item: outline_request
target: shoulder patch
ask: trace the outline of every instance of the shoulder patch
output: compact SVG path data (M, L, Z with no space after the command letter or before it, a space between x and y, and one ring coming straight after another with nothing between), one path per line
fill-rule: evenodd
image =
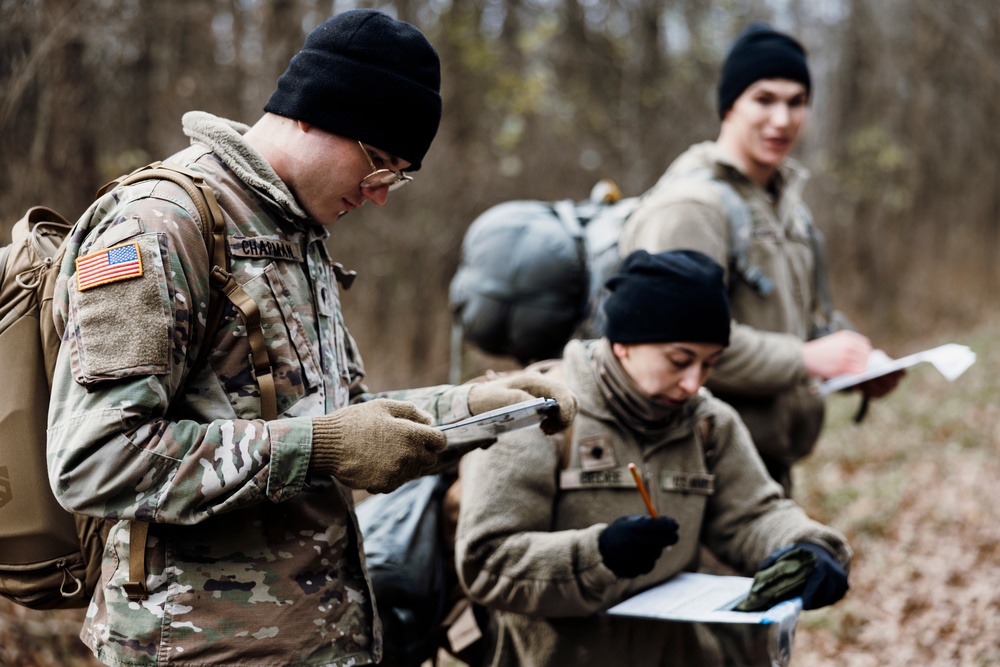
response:
M91 288L133 278L138 278L142 276L142 256L139 252L139 243L128 243L80 257L76 257L76 272L77 290L82 292Z
M167 276L170 272L168 258L164 253L159 234L146 234L123 247L125 257L134 250L140 260L141 272L132 279L112 279L102 283L100 289L73 289L78 281L73 282L69 290L69 319L67 331L71 344L74 379L80 384L86 386L105 380L153 374L165 374L169 369L176 322L173 313L175 302L171 299ZM82 257L97 257L101 263L113 248ZM86 278L81 281L86 285L88 281L96 283L97 278Z
M143 276L143 268L141 255L137 243L129 243L100 251L75 259L77 273L78 291L82 292L88 289L102 285Z

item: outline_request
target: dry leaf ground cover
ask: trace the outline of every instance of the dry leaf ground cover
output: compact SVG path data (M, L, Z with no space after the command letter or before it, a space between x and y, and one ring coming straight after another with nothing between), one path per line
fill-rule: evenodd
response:
M926 363L913 368L895 395L873 404L865 422L856 426L851 419L857 396L839 396L832 399L827 429L817 450L797 471L796 496L810 514L845 531L854 547L855 559L849 596L833 608L802 613L791 664L801 667L873 667L1000 666L1000 344L995 339L1000 321L966 334L913 343L913 348L892 351L900 355L949 341L970 345L978 354L977 363L955 383L948 383ZM0 601L0 665L15 667L86 666L97 665L77 638L82 611L33 612Z
M953 339L977 351L977 363L954 383L948 383L927 363L914 367L894 395L872 405L866 420L857 426L851 420L858 398L842 396L832 402L827 429L816 453L797 471L798 499L812 515L845 531L855 551L850 593L834 608L803 613L800 620L792 663L801 667L832 665L848 667L943 666L977 667L1000 664L1000 349L994 324ZM929 341L927 347L950 341Z

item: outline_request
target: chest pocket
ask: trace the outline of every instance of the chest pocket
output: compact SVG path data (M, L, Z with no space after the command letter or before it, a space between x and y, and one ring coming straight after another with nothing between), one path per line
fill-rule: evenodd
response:
M754 197L744 203L750 226L749 239L751 247L759 245L765 247L789 242L803 244L808 246L810 242L809 229L809 221L802 216L798 206L790 215L788 211L776 211L770 203L759 197Z
M283 275L283 268L276 263L271 263L258 275L242 283L242 288L254 301L260 313L260 323L272 369L276 393L278 415L295 416L289 410L322 383L319 365L303 319L313 322L311 301L294 292ZM246 330L237 314L230 314L240 343L224 354L227 358L220 360L217 355L213 361L238 414L255 414L259 407L259 390L250 370L248 359L250 348ZM286 270L295 271L299 266L292 264Z

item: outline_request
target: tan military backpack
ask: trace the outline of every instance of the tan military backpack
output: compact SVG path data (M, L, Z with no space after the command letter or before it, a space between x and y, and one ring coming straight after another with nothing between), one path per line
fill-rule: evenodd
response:
M52 318L52 297L71 223L50 208L34 206L13 227L11 244L0 248L0 368L4 369L0 390L0 596L34 609L86 607L99 580L103 548L110 524L102 519L73 514L60 507L49 486L46 461L46 431L51 381L61 337ZM276 419L275 394L256 305L228 273L224 219L214 194L199 174L175 165L154 163L104 186L99 195L115 187L150 179L170 180L185 189L198 211L213 270L206 339L213 339L223 311L220 291L234 304L247 326L262 399L262 418ZM146 597L144 555L148 524L134 521L130 527L130 580L125 587L130 600ZM204 344L197 365L204 364L210 346Z

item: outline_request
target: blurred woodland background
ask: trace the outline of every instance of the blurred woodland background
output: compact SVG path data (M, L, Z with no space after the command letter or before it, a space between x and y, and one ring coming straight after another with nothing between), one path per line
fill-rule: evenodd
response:
M629 197L650 187L672 159L692 142L717 137L716 76L731 38L752 20L764 20L799 37L809 52L815 87L810 120L798 156L814 174L805 196L827 237L836 305L894 356L912 352L914 335L959 330L979 320L985 296L1000 287L1000 132L996 119L1000 88L1000 4L992 0L399 0L391 2L297 0L0 0L0 231L6 243L10 226L30 204L46 203L73 219L84 211L96 189L115 176L187 145L179 124L183 111L199 109L252 124L306 32L333 13L359 6L374 6L421 27L441 54L445 119L414 186L394 193L388 206L363 208L338 222L330 246L334 257L362 275L344 300L349 326L358 340L375 390L440 383L447 379L450 317L446 290L457 265L463 232L476 216L494 203L513 198L585 199L596 180L609 176Z
M179 117L192 108L253 124L306 32L334 13L359 6L376 7L421 27L440 53L443 69L444 123L414 185L393 193L387 206L362 208L337 223L329 246L335 259L361 274L343 298L347 321L362 350L373 390L437 384L448 378L450 317L447 294L467 225L491 205L510 199L584 199L599 178L615 179L626 196L642 194L689 143L717 137L716 85L719 66L732 39L748 22L761 19L798 36L808 49L814 82L811 118L797 155L814 173L805 196L827 238L835 301L857 326L895 357L951 341L973 345L981 360L953 386L929 370L917 371L859 427L849 422L857 400L836 397L822 445L800 472L801 500L809 513L846 531L857 551L851 594L843 605L807 615L800 625L796 665L1000 665L1000 493L997 446L1000 441L1000 345L995 341L1000 319L987 307L1000 286L1000 122L1000 4L994 0L398 0L394 2L279 0L0 0L0 241L28 207L42 202L74 218L84 211L97 188L118 175L185 146ZM34 613L0 602L0 665L93 665L78 639L80 612ZM483 357L475 363L499 368L509 361Z

